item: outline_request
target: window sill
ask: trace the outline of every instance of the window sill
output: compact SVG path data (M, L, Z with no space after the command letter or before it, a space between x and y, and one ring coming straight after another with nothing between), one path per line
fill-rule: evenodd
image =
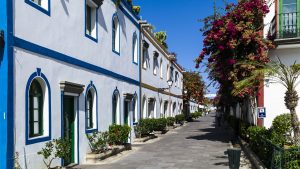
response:
M138 65L138 63L133 61L132 63L136 65Z
M38 137L26 138L26 145L35 144L36 143L43 142L51 140L51 136L36 136Z
M120 52L118 52L113 49L112 48L112 52L113 52L118 55L120 56Z
M94 128L90 129L86 129L86 134L89 134L94 132L98 132L98 129L97 128Z
M88 34L85 34L86 37L95 42L98 43L98 39Z
M26 3L31 6L42 12L47 15L50 16L50 0L48 0L48 7L49 9L48 10L33 2L29 0L25 0L25 4Z

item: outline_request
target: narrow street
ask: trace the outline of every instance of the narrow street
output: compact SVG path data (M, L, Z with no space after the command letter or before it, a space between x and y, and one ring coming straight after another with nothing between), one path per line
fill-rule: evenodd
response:
M87 169L118 169L116 168L136 169L197 169L201 168L206 169L215 169L228 168L228 161L227 156L223 154L229 146L230 139L232 135L229 131L228 127L223 127L221 128L215 127L214 118L214 114L210 114L209 116L203 117L197 121L189 123L185 126L168 134L155 142L146 144L139 149L111 163L95 166L80 166L80 168Z

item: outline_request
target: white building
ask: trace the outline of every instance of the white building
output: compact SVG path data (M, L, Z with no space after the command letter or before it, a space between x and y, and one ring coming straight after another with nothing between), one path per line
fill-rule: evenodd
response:
M22 168L39 169L44 167L42 157L36 153L44 146L46 142L56 138L68 138L72 140L72 153L68 161L57 160L53 161L53 165L73 163L81 164L85 162L85 156L90 150L86 134L95 131L106 131L112 123L122 124L127 123L132 126L134 114L138 114L140 89L139 74L139 30L138 17L134 15L126 0L117 8L112 0L106 0L102 2L98 0L66 1L42 0L1 0L0 5L0 24L1 34L0 73L1 77L0 92L1 99L0 108L1 117L0 122L0 168L13 168L13 159L14 153L19 153L18 161Z
M146 23L141 23L141 80L141 114L142 118L156 118L174 116L182 113L183 105L182 95L183 83L183 77L182 72L183 70L173 59L174 56L170 55L168 51L156 40L153 34Z
M264 33L265 37L269 36L273 36L276 48L270 51L269 50L269 55L272 60L276 60L278 56L284 64L290 65L295 62L300 63L300 27L299 23L300 19L299 10L300 1L296 0L270 0L266 2L270 8L270 12L264 19L265 28L264 29ZM265 83L263 90L263 95L260 96L263 104L266 108L266 117L264 120L264 126L270 127L274 118L279 115L285 113L289 113L284 103L284 94L286 90L281 84L275 83L267 84ZM299 118L300 116L300 105L296 109ZM300 91L300 85L297 88L298 94Z

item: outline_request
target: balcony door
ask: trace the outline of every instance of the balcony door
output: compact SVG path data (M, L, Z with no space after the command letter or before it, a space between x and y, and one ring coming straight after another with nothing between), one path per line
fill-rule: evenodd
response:
M280 6L279 11L280 11L279 15L280 21L280 27L279 29L281 38L291 38L299 36L298 34L299 30L299 15L297 11L298 5L300 0L280 0Z

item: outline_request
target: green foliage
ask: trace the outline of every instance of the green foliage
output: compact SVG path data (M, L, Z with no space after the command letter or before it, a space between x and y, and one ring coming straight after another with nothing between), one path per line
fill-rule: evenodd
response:
M57 158L61 158L65 159L68 158L71 152L71 145L70 140L58 138L60 139L55 139L46 143L44 148L42 148L42 150L37 152L38 155L42 155L44 159L43 160L44 163L48 169L50 169L52 161Z
M292 139L291 136L293 129L292 130L291 119L291 115L289 114L283 114L278 116L273 120L271 129L271 141L276 144L283 146L288 144L291 143Z
M180 115L176 115L175 118L176 123L178 123L183 124L185 120L185 118L184 114L178 114Z
M195 113L190 113L191 117L194 119L196 119L202 116L203 113L201 112L193 112Z
M107 150L109 141L109 133L107 132L95 132L91 134L88 134L86 135L89 141L90 149L91 147L92 152L99 153L105 152Z
M194 100L199 103L203 103L205 99L204 95L205 93L205 84L199 72L189 71L187 71L183 73L183 81L184 91L185 89L187 93L183 93L185 94L183 96L185 100Z
M15 152L14 161L14 169L22 169L20 164L19 161L19 153L17 152Z
M132 9L137 16L140 12L140 6L132 6Z
M127 125L122 125L112 124L114 125L110 125L109 128L108 134L110 143L117 145L121 145L127 142L131 128Z
M175 120L176 122L175 117L168 117L166 118L167 120L167 126L174 126Z
M166 42L167 38L167 33L164 31L158 31L160 32L156 32L154 35L155 37L160 43L162 45L167 49L168 49L168 46Z
M165 118L157 118L159 119L154 119L153 128L154 131L165 131L167 124L167 119Z
M298 160L293 160L295 161L289 161L287 164L287 169L300 169L299 162Z
M141 132L141 135L147 135L153 132L154 131L153 127L154 123L154 119L148 118L146 119L141 119L139 123L140 128Z
M156 119L152 118L150 119L141 119L139 123L136 127L136 129L138 133L140 136L144 136L148 135L154 131L164 131L167 125L168 121L167 119L163 118Z

